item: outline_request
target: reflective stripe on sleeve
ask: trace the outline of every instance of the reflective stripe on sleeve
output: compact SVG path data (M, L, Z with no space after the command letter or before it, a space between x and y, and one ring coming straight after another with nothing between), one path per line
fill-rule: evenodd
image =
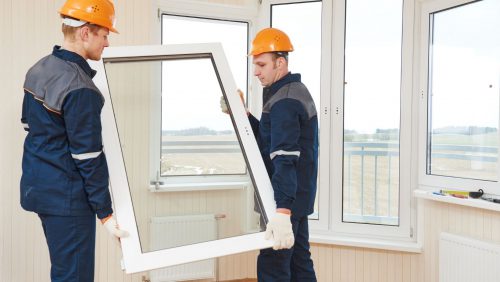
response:
M29 125L26 123L22 123L22 124L24 128L25 129L29 129Z
M97 152L95 152L80 154L71 154L74 160L75 159L80 160L84 160L94 158L96 158L103 152L101 151Z
M298 157L300 157L300 151L291 151L277 150L279 151L272 152L270 155L271 160L275 157L279 155L294 155Z

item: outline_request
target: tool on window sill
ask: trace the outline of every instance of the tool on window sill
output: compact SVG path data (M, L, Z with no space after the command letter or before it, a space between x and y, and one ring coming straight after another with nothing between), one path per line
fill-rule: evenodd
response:
M461 195L469 197L467 196L469 196L469 192L468 191L454 190L440 190L440 193L448 195Z
M449 194L449 195L454 197L463 199L467 199L468 197L467 195L452 193L453 194Z
M500 203L500 199L493 198L487 197L481 197L481 199L487 201L495 203Z
M476 199L481 197L482 195L483 197L484 191L481 189L480 189L476 192L473 191L469 192L469 196L472 198Z
M459 198L466 198L470 197L476 199L481 197L484 193L485 192L481 189L477 190L479 191L472 191L452 190L440 190L440 193L453 196Z

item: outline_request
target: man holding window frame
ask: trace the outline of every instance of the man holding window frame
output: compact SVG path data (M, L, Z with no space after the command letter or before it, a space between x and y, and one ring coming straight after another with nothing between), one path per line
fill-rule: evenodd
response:
M291 74L288 69L288 53L293 51L293 47L288 36L281 30L274 28L265 28L258 33L253 41L249 56L253 56L254 74L263 86L263 109L260 121L247 111L252 128L273 187L277 208L275 217L269 219L266 230L266 239L274 239L273 248L261 250L257 262L257 270L258 280L266 282L283 281L293 281L308 282L317 281L310 252L308 222L308 215L313 214L317 181L318 159L318 122L316 108L312 97L306 87L301 81L301 74ZM229 112L222 96L221 107L223 112ZM243 94L240 90L239 95L243 101Z
M113 214L111 199L108 187L109 183L108 171L102 144L100 115L105 99L92 81L95 71L90 68L87 59L100 60L104 48L109 46L108 37L110 31L118 33L114 27L114 4L108 0L67 0L60 10L64 40L62 47L56 45L51 54L41 59L28 71L24 85L24 96L21 122L28 133L25 140L22 167L23 172L20 185L21 193L21 205L25 210L37 213L41 221L51 260L51 281L94 281L96 215L109 233L117 239L128 234L124 231L119 229Z

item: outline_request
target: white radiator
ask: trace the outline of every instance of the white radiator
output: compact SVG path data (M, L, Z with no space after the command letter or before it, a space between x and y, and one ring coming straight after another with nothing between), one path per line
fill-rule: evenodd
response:
M162 217L155 217L151 218L150 231L150 243L151 251L175 247L195 243L204 242L216 239L217 235L217 225L216 220L213 214L205 214L201 215L172 216ZM150 278L151 282L183 281L188 280L214 278L215 274L215 258L207 260L169 267L150 271Z
M496 282L500 281L500 245L447 233L441 233L439 245L439 282L471 282L475 281L486 282Z

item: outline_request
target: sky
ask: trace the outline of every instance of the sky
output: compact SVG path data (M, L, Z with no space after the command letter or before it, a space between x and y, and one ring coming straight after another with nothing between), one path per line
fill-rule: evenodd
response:
M216 78L214 67L209 59L189 60L165 62L163 66L162 117L162 130L176 130L203 126L215 130L234 130L229 116L221 112L219 103L222 92ZM219 21L163 15L163 44L205 43L210 42L220 42L223 48L236 84L241 89L246 90L247 62L247 23Z
M431 92L432 96L432 128L438 128L448 126L485 126L498 128L499 119L500 50L500 0L485 0L457 8L436 13L434 17L432 56Z

